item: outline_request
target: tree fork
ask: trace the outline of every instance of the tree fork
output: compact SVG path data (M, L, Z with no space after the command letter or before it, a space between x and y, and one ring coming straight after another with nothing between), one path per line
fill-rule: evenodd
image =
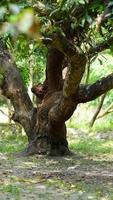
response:
M66 137L66 130L65 121L69 119L73 113L79 103L84 103L92 100L96 98L109 90L113 88L113 74L110 75L93 84L89 85L80 85L80 82L83 75L86 63L86 59L84 54L75 47L71 52L72 48L68 48L68 44L63 55L67 56L70 62L70 66L68 66L68 70L65 81L63 87L61 83L62 81L62 71L63 51L60 54L59 50L54 49L50 51L48 55L47 76L47 80L49 84L55 83L52 86L48 84L49 92L43 98L40 104L34 110L33 106L18 70L13 62L11 57L5 47L0 43L0 75L3 77L0 83L0 87L1 87L4 95L11 100L14 110L13 120L18 121L24 128L27 134L29 140L29 144L27 149L24 155L31 155L37 153L43 154L49 153L52 155L64 155L69 153L68 145ZM61 49L63 50L63 45ZM52 79L54 75L54 80ZM67 52L67 55L64 54Z
M47 56L46 77L46 82L48 86L47 91L42 100L41 104L39 104L38 109L36 120L36 122L32 131L31 139L28 150L28 154L32 154L34 151L40 153L45 153L50 152L51 155L63 155L69 153L68 144L66 138L66 130L65 121L61 122L60 122L56 125L52 123L49 119L49 112L55 105L59 106L59 101L61 97L61 91L63 86L62 71L62 64L64 57L63 53L62 53L58 50L53 48L49 48L48 54Z

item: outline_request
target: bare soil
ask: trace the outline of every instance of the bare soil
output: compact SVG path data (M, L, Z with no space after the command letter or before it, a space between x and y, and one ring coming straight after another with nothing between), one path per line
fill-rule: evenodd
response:
M36 155L31 157L21 157L19 158L15 157L9 153L0 153L0 200L46 200L58 200L56 199L63 200L87 200L91 199L96 200L113 200L113 156L109 156L105 154L101 155L102 154L90 156L85 153L79 153L74 152L73 156L61 157L48 157Z

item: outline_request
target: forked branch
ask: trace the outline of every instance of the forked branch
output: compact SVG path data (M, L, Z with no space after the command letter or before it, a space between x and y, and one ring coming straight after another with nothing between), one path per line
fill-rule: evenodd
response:
M112 112L113 112L113 102L104 112L97 117L97 119L99 119L103 117Z

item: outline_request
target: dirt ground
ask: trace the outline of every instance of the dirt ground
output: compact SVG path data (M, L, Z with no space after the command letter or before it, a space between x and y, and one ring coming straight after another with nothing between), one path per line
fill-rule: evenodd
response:
M109 156L104 153L104 156L100 154L91 156L85 153L78 152L74 152L73 156L61 157L54 157L40 156L36 155L31 157L23 158L15 158L12 154L8 153L0 153L0 200L59 200L106 200L113 200L113 156Z

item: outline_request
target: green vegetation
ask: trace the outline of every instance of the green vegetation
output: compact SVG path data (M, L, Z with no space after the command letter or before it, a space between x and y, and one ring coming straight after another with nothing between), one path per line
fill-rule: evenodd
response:
M77 152L89 155L89 156L94 155L103 154L104 157L104 154L108 154L109 156L113 154L113 141L111 140L99 140L91 138L87 138L89 139L77 139L76 141L74 140L70 141L70 145L71 149L75 151L76 152Z
M110 130L112 133L113 125L112 121L113 115L112 111L110 114L103 117L99 119L97 119L93 127L91 128L90 129L90 124L91 118L93 115L93 114L97 107L96 105L91 105L91 103L89 103L85 106L86 105L81 105L81 106L78 111L78 112L74 114L74 115L71 119L67 121L67 125L69 128L73 128L85 131L86 132L90 135L94 135L98 132L105 134L105 132L109 132ZM103 110L102 108L102 110L101 113ZM79 114L79 119L78 117ZM104 109L104 106L103 107Z
M20 136L12 134L14 135L11 135L11 133L6 136L4 137L1 137L0 142L0 152L3 153L9 153L7 152L12 153L21 151L26 148L25 147L25 146L27 142L27 138L24 136Z

